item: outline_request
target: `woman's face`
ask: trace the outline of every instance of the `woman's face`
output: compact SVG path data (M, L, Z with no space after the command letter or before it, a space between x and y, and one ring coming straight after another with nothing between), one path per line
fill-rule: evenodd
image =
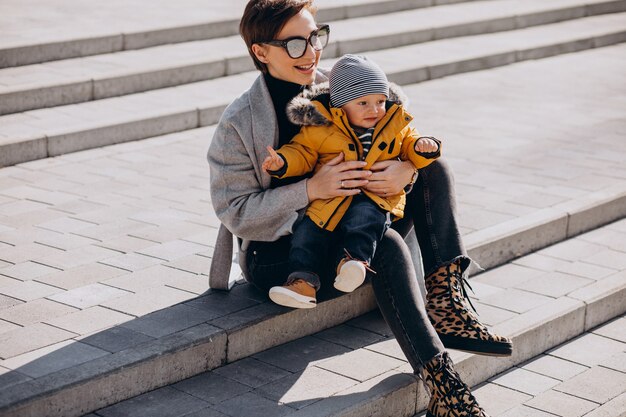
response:
M251 47L258 59L267 65L269 73L275 78L285 81L296 83L302 85L308 85L313 83L322 51L315 51L308 43L306 51L302 57L294 59L290 57L284 48L265 44L255 44ZM317 29L315 21L311 13L308 10L304 9L288 21L276 37L276 40L282 40L290 37L299 36L307 39L311 33Z

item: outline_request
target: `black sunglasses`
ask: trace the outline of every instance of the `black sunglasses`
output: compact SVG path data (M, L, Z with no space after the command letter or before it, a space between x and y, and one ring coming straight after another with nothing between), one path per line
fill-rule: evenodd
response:
M309 43L314 50L319 51L323 49L328 44L330 29L329 25L320 25L317 29L310 33L309 37L305 38L298 36L291 37L283 40L274 40L259 42L260 43L275 46L279 46L285 49L287 53L293 60L302 57L305 53Z

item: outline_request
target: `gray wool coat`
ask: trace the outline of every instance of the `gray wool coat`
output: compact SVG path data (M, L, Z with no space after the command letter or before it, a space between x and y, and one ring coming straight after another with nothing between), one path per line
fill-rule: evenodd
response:
M247 269L245 263L245 251L250 241L273 241L292 232L292 228L308 204L306 180L273 189L269 189L271 178L260 166L267 155L266 146L277 147L279 135L275 110L264 78L261 74L248 90L230 104L223 113L212 139L207 156L210 168L210 189L212 205L222 224L219 231L209 275L209 286L216 289L229 289L229 275L232 261L233 235L240 238L239 264L245 276ZM326 72L318 72L315 83L327 81Z

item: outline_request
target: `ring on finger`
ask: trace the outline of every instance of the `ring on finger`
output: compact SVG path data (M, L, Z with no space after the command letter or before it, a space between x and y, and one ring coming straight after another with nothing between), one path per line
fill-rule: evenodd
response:
M340 186L341 188L345 188L344 182L342 179L340 182Z

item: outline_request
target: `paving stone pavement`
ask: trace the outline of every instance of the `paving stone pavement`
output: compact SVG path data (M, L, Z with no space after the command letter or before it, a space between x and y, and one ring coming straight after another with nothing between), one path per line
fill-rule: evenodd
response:
M207 289L207 275L218 223L210 206L205 153L214 127L208 127L146 140L89 150L0 169L0 292L4 309L0 313L2 358L7 358L85 335L202 295ZM622 158L626 154L624 101L625 97L626 46L622 45L468 74L405 87L419 130L444 138L444 153L455 171L462 229L465 236L535 212L579 199L587 194L616 187L626 190L626 168ZM581 251L610 259L610 266L585 264L586 274L564 285L556 272L549 284L541 279L517 279L508 298L491 302L495 308L506 302L515 313L590 283L611 272L611 266L621 266L623 257L610 256L625 249L623 241L606 245L586 242L565 250L575 256ZM522 302L515 287L521 285L537 294ZM34 325L46 330L33 339L23 338ZM87 313L97 308L99 323L91 322ZM476 100L489 96L477 107Z
M211 293L209 304L196 301L207 291L207 278L218 222L211 210L205 154L214 126L170 135L64 155L0 169L0 374L17 368L26 380L110 354L115 351L259 304L261 299L233 296L226 301ZM444 138L444 153L455 171L462 231L469 240L474 234L541 211L584 199L589 193L626 189L625 143L626 46L620 45L448 78L405 87L420 131ZM479 309L489 324L506 326L507 321L565 296L584 301L593 288L624 283L626 264L626 223L622 221L480 275L474 279ZM283 415L311 404L312 400L352 387L356 381L371 380L373 374L402 368L403 358L397 349L384 344L385 335L357 327L350 347L314 336L349 356L345 360L316 365L314 370L297 362L273 372L256 372L254 386L228 381L234 388L225 391L246 395L246 406ZM546 375L523 366L516 375L485 385L484 390L507 391L527 415L538 415L535 409L558 415L566 409L548 407L561 401L578 411L602 403L611 390L566 383L556 375ZM624 340L611 338L614 332L623 332L623 318L611 327L576 340L587 354L619 342L618 370L564 347L560 354L548 351L547 355L585 367L581 373L601 382L623 370ZM208 404L217 406L208 415L219 415L241 401L229 397L213 399L214 392L195 394L169 386L161 398L170 398L172 410L179 401L202 410ZM314 381L311 398L293 393L294 405L276 405L276 397L296 381ZM57 368L29 366L29 362L72 344L73 355L57 362ZM278 365L262 355L248 360L250 368L273 369ZM350 363L372 362L380 358L380 370L352 369ZM114 326L115 332L126 335L126 346L100 332ZM623 405L623 394L606 401L607 407ZM529 372L542 374L534 384L522 381ZM157 311L181 302L165 317ZM214 371L215 385L221 387L222 372ZM380 343L361 352L364 341ZM114 406L100 415L117 415ZM302 358L313 364L324 358ZM328 383L314 385L320 378Z
M491 415L503 417L559 416L568 417L586 416L591 417L620 417L626 415L626 376L624 362L626 355L626 317L622 316L549 351L544 354L514 368L489 380L475 391L476 396Z
M286 343L173 384L95 411L88 417L129 416L222 416L241 417L245 416L334 415L331 410L338 403L356 402L360 397L380 388L380 384L398 378L413 378L409 365L378 310L335 327ZM492 417L545 416L626 417L626 315L621 315L504 372L475 387L474 394ZM560 302L582 300L594 290L607 284L624 288L626 284L626 265L607 264L595 257L597 246L611 247L624 260L626 238L626 218L603 227L528 255L475 277L472 281L474 303L483 321L508 334L508 325ZM539 287L525 285L538 279L570 290L565 296L554 293L551 286ZM168 326L167 317L148 317L144 319L153 321L157 332ZM20 363L30 376L46 371L29 366L27 360ZM148 334L145 327L133 325L118 327ZM466 354L452 350L453 359L460 361ZM74 346L77 355L93 355L98 352L86 352ZM593 283L581 282L581 277ZM624 303L623 290L620 303Z
M344 324L263 352L216 369L96 411L88 416L150 416L157 417L198 416L230 417L298 415L313 404L329 400L349 402L360 382L402 373L408 378L413 378L403 355L379 313L373 312ZM473 389L477 398L491 417L544 417L557 416L622 417L626 415L626 316L621 316L494 377ZM313 412L304 415L318 415Z
M77 51L91 54L134 49L157 44L237 33L237 23L248 0L213 1L197 0L183 0L173 3L167 0L158 0L147 2L143 0L116 0L104 2L95 7L91 4L67 0L61 0L51 3L44 0L4 0L0 5L0 49L16 49L40 45L69 42L92 39L100 41L88 46L74 45L73 50L55 50L51 57L76 56ZM316 0L316 5L324 16L325 9L334 9L333 15L346 17L352 14L349 6L355 4L371 4L374 10L402 9L402 4L396 0ZM407 2L409 8L420 1ZM186 31L175 31L181 28L192 28Z

